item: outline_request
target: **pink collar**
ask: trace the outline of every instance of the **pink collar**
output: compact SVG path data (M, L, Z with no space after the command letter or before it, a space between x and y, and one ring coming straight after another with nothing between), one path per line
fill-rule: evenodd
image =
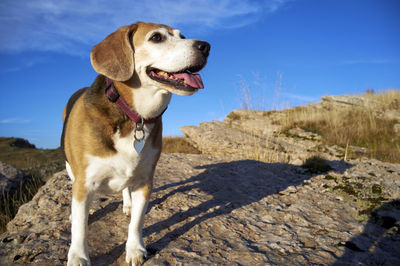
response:
M121 110L134 122L138 124L138 123L142 123L148 124L153 123L165 112L167 108L158 116L153 118L145 119L142 117L136 112L132 110L131 109L124 99L119 94L114 85L112 80L108 78L106 78L106 83L107 85L105 89L105 93L110 102L116 103Z

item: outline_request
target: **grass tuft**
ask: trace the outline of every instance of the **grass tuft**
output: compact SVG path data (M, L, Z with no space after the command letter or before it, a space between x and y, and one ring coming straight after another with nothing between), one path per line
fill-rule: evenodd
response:
M305 161L302 166L303 168L308 170L311 173L315 173L317 174L327 172L333 169L331 167L326 160L318 156L312 156Z

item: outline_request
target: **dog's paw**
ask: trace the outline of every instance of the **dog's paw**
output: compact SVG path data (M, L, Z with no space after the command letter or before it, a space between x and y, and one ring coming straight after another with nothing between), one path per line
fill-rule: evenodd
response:
M80 257L78 254L74 253L70 253L69 255L68 253L68 261L67 266L90 266L90 260L87 258Z
M145 248L141 247L131 248L127 247L126 250L126 262L130 265L136 266L143 265L147 252Z
M131 212L131 205L125 205L124 203L123 208L123 213L127 215L128 216L130 216Z

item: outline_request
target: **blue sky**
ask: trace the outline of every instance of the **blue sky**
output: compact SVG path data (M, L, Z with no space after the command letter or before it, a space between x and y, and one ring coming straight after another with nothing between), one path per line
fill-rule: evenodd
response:
M182 135L179 128L185 125L196 125L203 121L222 120L231 110L243 107L243 91L247 91L250 96L250 107L267 110L281 108L318 101L323 94L352 94L363 93L368 89L381 90L400 87L400 0L268 0L262 1L216 0L160 0L138 1L118 0L114 1L100 0L77 1L47 0L2 0L0 4L0 85L0 136L24 137L41 148L55 148L59 146L59 138L62 128L61 115L68 98L79 88L90 85L97 75L90 65L89 55L91 48L120 26L130 24L140 20L167 24L180 29L186 37L206 40L212 45L208 66L201 71L205 89L190 97L174 96L164 118L164 135Z

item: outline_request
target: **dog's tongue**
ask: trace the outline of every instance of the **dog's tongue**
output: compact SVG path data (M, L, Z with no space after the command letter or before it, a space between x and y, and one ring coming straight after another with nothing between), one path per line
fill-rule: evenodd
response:
M188 85L195 88L202 89L204 88L202 80L200 74L192 74L185 72L183 73L177 73L173 74L174 76L175 77L179 79L183 79Z

